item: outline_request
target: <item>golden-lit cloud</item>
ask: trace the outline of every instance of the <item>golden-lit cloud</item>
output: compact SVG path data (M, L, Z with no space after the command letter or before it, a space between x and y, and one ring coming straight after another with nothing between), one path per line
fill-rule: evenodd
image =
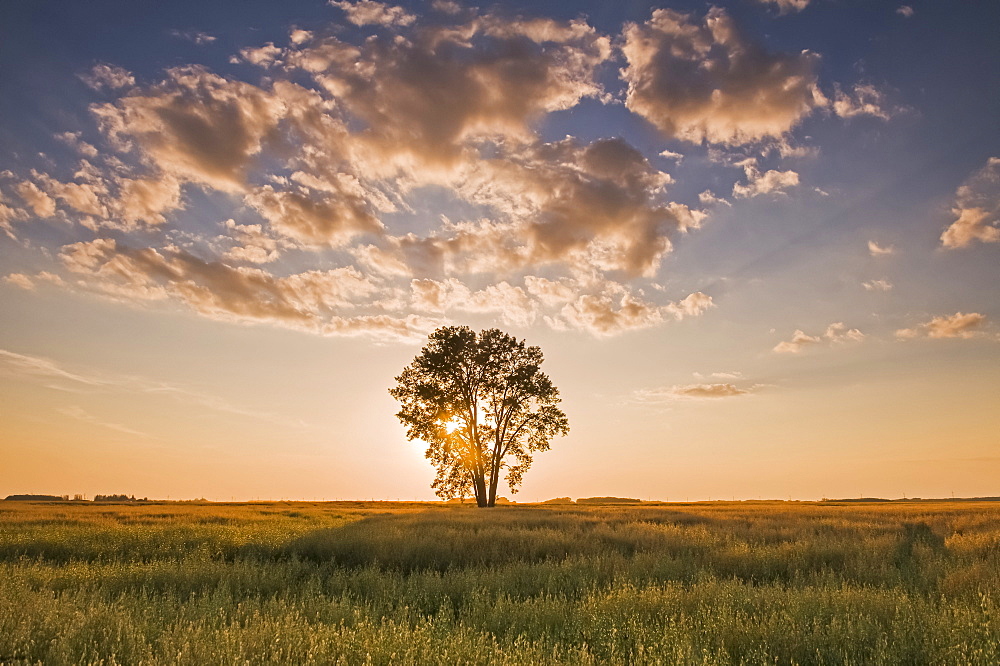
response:
M700 383L636 390L632 397L635 402L646 404L653 404L671 402L683 400L709 400L747 396L761 389L764 385L756 384L741 386L727 382L725 383Z
M380 233L384 227L374 214L365 198L353 192L340 190L334 197L300 190L278 190L268 185L256 189L245 197L245 201L260 213L270 224L270 228L287 237L305 244L327 244L333 246L343 245L357 235L365 233Z
M863 288L868 291L881 291L886 292L893 289L893 284L883 279L877 279L863 282L862 283Z
M53 137L74 149L77 152L87 158L91 159L98 157L99 153L96 147L87 142L82 140L82 132L67 132L56 133Z
M876 257L893 255L896 251L895 247L891 245L885 246L880 246L877 242L870 240L866 245L871 256Z
M792 12L799 12L806 8L810 3L810 0L756 0L761 4L765 4L774 5L778 10L780 14L784 14Z
M659 324L667 317L678 319L702 314L713 305L711 297L699 292L688 296L678 302L659 307L625 290L610 286L603 294L584 294L562 308L561 317L571 327L586 331L598 337L606 337L632 330L647 328Z
M81 75L81 78L87 85L96 90L108 89L115 90L129 87L135 85L135 78L130 72L118 66L103 63L94 66L87 74Z
M707 223L710 211L750 197L781 194L800 183L796 170L760 167L757 159L800 158L811 152L786 134L815 109L832 105L818 89L815 53L773 54L743 35L727 12L712 8L704 17L658 9L645 24L627 24L619 44L625 56L626 106L671 136L730 152L723 163L744 169L730 202L706 190L694 205L673 200L674 177L656 165L684 163L685 153L666 149L651 158L622 138L544 139L540 129L551 114L572 109L585 100L614 101L600 82L618 47L585 19L527 18L440 2L429 20L391 3L332 1L353 26L376 26L369 30L289 28L287 43L268 42L239 49L231 61L260 78L245 81L195 65L172 66L159 79L139 82L125 70L101 64L87 75L106 100L90 107L99 131L98 149L75 131L59 139L79 153L75 170L17 176L25 210L0 207L0 223L9 235L28 209L87 228L84 241L49 249L61 264L66 286L125 302L177 304L210 318L281 326L319 334L415 337L441 321L478 315L516 326L544 325L604 337L702 314L715 304L702 292L668 295L659 276L675 244ZM862 85L836 98L847 116L883 98ZM229 208L193 225L187 215L206 199ZM427 202L442 199L454 211L427 214ZM7 280L38 287L41 273ZM193 30L173 36L208 44Z
M310 42L307 47L290 50L285 59L289 69L300 69L311 75L319 86L337 99L346 111L366 125L352 149L369 171L406 171L413 178L441 177L472 154L469 142L499 137L517 141L534 140L531 124L549 112L570 108L584 97L597 95L602 91L594 79L594 69L610 56L610 42L581 20L563 24L546 18L529 21L510 20L484 15L460 25L417 28L405 40L373 39L358 47L330 38Z
M135 144L151 165L166 174L224 191L242 191L245 186L246 171L252 158L259 153L265 140L276 127L284 111L283 103L274 95L250 84L226 79L197 66L169 69L166 79L151 89L123 97L115 103L96 106L93 110L109 138L123 149Z
M77 286L113 297L144 301L174 298L203 316L226 321L265 323L321 334L369 334L376 336L411 338L423 336L433 325L434 321L415 317L360 314L346 317L339 313L361 300L368 300L381 288L355 269L347 267L323 271L315 270L278 277L257 268L231 266L218 261L206 261L176 248L162 250L121 248L112 238L66 245L60 256L67 269L80 277Z
M459 184L459 190L476 202L488 204L518 222L528 242L524 252L519 254L533 264L557 262L646 276L655 274L663 256L672 248L669 235L698 228L705 217L704 213L680 204L663 202L661 196L670 178L656 169L634 148L620 139L602 140L582 146L574 138L559 142L534 146L504 160L493 160Z
M783 171L773 170L762 172L757 166L757 159L750 158L737 164L743 167L747 180L745 184L736 182L733 187L733 196L740 198L748 198L768 194L783 195L787 189L799 185L799 176L797 172L790 170Z
M991 243L1000 242L1000 163L1000 158L992 157L987 160L986 164L958 188L952 211L956 218L940 237L943 246L951 249L967 247L974 242Z
M54 199L44 192L34 183L30 181L22 181L16 188L18 193L27 206L31 209L35 216L45 218L50 217L55 214L56 206Z
M827 105L827 100L819 90L817 77L818 55L807 51L796 53L772 53L745 37L725 10L712 7L703 19L670 9L655 9L649 22L626 25L622 50L628 63L621 76L628 85L626 104L629 109L647 119L665 135L695 142L738 144L779 138L815 109Z
M29 275L22 273L12 273L3 277L3 281L8 284L27 290L34 290L39 283L46 283L58 286L65 286L65 281L58 275L46 271L42 271L34 275Z
M224 258L232 261L259 264L269 263L277 260L284 246L282 242L266 233L261 224L243 225L237 223L231 218L222 223L228 234L218 237L221 242L232 242L233 246L223 253Z
M871 84L855 84L850 93L844 91L839 84L835 84L834 97L832 103L832 110L838 116L844 118L852 118L860 116L869 116L888 121L896 111L890 109L884 93Z
M407 12L401 6L394 6L372 0L357 0L353 2L349 0L330 0L329 4L344 11L349 22L357 26L373 25L390 26L406 26L416 22L416 16Z
M824 333L815 335L810 335L801 330L796 330L790 340L780 342L773 348L773 352L797 354L807 347L829 344L839 344L851 342L859 342L866 337L861 331L855 328L849 329L843 322L837 322L829 325Z
M954 338L967 339L979 336L983 333L982 329L987 319L985 315L976 312L966 314L959 312L949 316L944 315L934 317L929 321L919 324L915 327L896 330L896 337L903 340L924 337L935 339L941 339Z

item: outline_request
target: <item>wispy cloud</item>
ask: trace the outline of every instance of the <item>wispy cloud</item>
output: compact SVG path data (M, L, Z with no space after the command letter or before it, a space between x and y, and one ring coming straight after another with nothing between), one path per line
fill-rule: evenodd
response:
M125 434L143 438L151 438L150 435L140 431L132 429L120 424L102 420L90 414L77 405L57 409L58 412L68 417L99 427L104 428Z
M634 402L645 404L657 404L681 400L711 400L744 396L749 395L765 387L761 384L748 384L741 386L729 382L725 383L699 383L637 390L631 395Z
M191 42L199 46L209 44L216 41L217 37L202 31L193 29L183 30L174 29L168 32L170 35L176 38Z
M275 414L239 406L219 397L186 387L144 378L85 369L68 370L61 364L47 358L22 354L0 349L0 373L36 381L49 388L71 392L98 392L121 391L154 395L166 395L181 401L215 411L258 420L287 424L287 420Z
M861 283L865 290L870 291L881 291L886 292L893 289L893 284L883 279L879 279L875 280L865 281Z
M887 256L897 253L895 247L891 245L883 246L872 240L870 240L867 245L870 255L874 257Z

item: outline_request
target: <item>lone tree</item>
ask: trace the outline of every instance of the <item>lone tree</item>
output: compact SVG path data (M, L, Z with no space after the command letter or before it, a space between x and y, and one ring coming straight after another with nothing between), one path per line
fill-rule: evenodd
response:
M538 346L528 346L496 328L476 333L470 327L441 327L430 335L428 343L396 379L397 384L389 393L402 404L397 416L407 428L408 440L419 439L428 444L426 455L436 467L436 477L432 485L437 495L446 499L473 494L479 507L494 507L501 470L506 469L506 482L514 493L531 464L533 452L549 450L552 437L568 434L568 417L556 406L560 401L558 392L547 375L539 369L544 357Z

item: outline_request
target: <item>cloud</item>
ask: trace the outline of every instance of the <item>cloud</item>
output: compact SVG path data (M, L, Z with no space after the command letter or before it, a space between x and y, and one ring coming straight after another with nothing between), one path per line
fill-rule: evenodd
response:
M308 332L333 335L369 334L377 337L413 339L424 336L436 322L415 316L399 317L363 314L345 317L341 311L352 309L359 300L369 301L381 288L352 267L310 271L277 277L257 268L236 267L217 261L206 261L179 249L134 249L119 246L112 238L66 245L59 255L67 269L85 279L79 285L110 297L141 301L175 299L201 315L218 320L252 323L265 323Z
M127 427L123 425L102 420L90 414L78 406L71 406L56 410L60 413L71 418L99 427L112 430L120 433L143 438L149 438L148 434Z
M679 320L689 316L698 316L714 305L710 297L699 292L690 295L681 301L659 307L626 291L610 289L602 294L584 294L562 308L561 313L562 319L572 327L588 332L597 337L608 337L629 331L642 329L657 325L663 321L666 315Z
M191 42L199 46L209 44L216 41L217 37L202 31L192 29L186 30L178 30L174 29L169 31L170 35L176 38Z
M881 246L875 241L869 240L867 244L868 250L871 256L875 257L884 256L895 254L896 250L894 246L890 245L885 247Z
M661 202L660 197L670 178L656 169L634 148L619 138L600 140L581 146L574 138L558 142L533 146L506 160L494 160L459 184L458 188L469 200L490 205L519 223L527 241L527 248L519 254L535 265L556 262L597 268L606 271L620 270L635 275L651 276L656 272L663 256L672 249L669 235L699 227L706 214L681 205Z
M24 181L17 185L16 190L20 196L37 217L45 218L53 216L56 210L56 205L54 200L47 194L38 188L35 183L28 181Z
M289 41L295 45L300 45L312 39L314 35L313 32L298 28L290 30L289 37Z
M940 237L943 246L950 249L967 247L975 241L990 243L1000 242L1000 229L997 225L1000 221L1000 157L990 157L985 165L971 176L957 189L955 201L952 211L957 217Z
M874 280L862 282L864 289L868 291L881 291L885 292L889 291L893 288L893 284L883 279L877 279L879 280Z
M46 380L66 380L75 384L80 384L88 386L101 386L108 385L108 381L84 374L79 374L65 370L52 360L41 357L20 354L6 350L0 348L0 367L6 374L23 375Z
M871 84L856 84L851 94L844 92L839 84L834 84L835 91L832 105L833 113L842 118L851 118L859 116L870 116L885 120L889 120L898 110L887 109L886 95Z
M166 80L146 91L121 98L116 103L95 106L93 110L110 139L125 149L134 141L149 162L162 172L178 178L230 192L242 191L245 187L245 174L252 158L259 153L269 134L274 131L284 111L284 104L275 95L250 84L225 79L200 67L191 66L169 69Z
M736 145L781 137L816 108L825 106L827 102L817 86L818 55L806 51L795 53L771 53L744 37L726 10L712 7L702 21L691 15L668 9L655 9L650 20L642 24L628 24L624 30L622 50L629 64L620 74L627 85L626 106L652 123L666 136L689 141Z
M90 368L68 371L62 363L43 357L21 354L0 348L0 373L38 382L49 388L71 392L125 392L133 395L137 393L169 396L177 400L209 409L239 416L286 424L284 420L272 413L240 406L214 395L204 393L184 386L136 376L102 372Z
M82 132L67 132L58 133L53 137L72 148L85 157L93 159L99 155L97 148L81 139Z
M472 156L470 142L501 137L510 141L533 141L531 125L547 113L572 107L582 98L600 95L601 89L594 78L595 68L611 56L610 41L581 20L560 22L549 19L503 19L487 14L457 25L414 28L405 39L375 37L356 47L332 37L312 41L306 48L291 49L285 56L286 69L301 71L312 77L320 88L336 98L341 108L365 127L352 143L354 158L363 160L368 170L392 175L402 169L415 178L439 177Z
M709 309L715 307L711 297L701 292L696 292L689 295L680 301L675 303L671 303L666 306L665 311L669 313L679 320L688 317L694 317L699 316Z
M772 350L777 353L798 353L807 347L823 344L840 344L850 342L860 342L865 336L859 329L849 329L841 321L829 325L824 333L819 335L809 335L801 330L796 330L793 334L791 340L779 342Z
M730 372L714 372L709 374L708 376L714 379L733 380L739 380L744 378L742 372L738 371L734 371ZM695 379L704 380L706 376L705 374L698 372L691 373Z
M329 4L339 8L344 11L349 22L357 26L373 25L390 26L408 26L416 21L416 16L407 12L402 7L389 5L372 0L355 0L355 2L330 0Z
M806 346L820 343L823 340L817 336L809 336L801 330L796 329L790 341L783 341L777 344L772 350L779 353L797 353Z
M135 229L144 224L152 226L166 224L165 213L182 208L180 182L174 178L167 176L159 178L119 178L116 183L118 190L118 197L110 206L110 214L115 220L109 225L121 229Z
M229 236L220 236L218 239L235 243L233 247L224 252L223 257L238 262L246 262L258 264L270 263L278 259L283 245L280 241L266 234L261 225L239 225L232 219L228 219L223 224L224 228L229 231Z
M106 89L116 90L129 87L135 85L135 78L130 72L118 66L103 63L94 66L89 73L79 76L83 81L93 89L98 91Z
M411 284L413 307L419 311L426 311L444 313L450 310L456 310L469 313L497 313L503 323L521 326L529 326L534 322L539 312L540 306L522 287L512 285L506 281L487 286L480 290L474 291L452 277L443 283L431 279L413 280Z
M915 14L914 9L910 6L906 5L902 5L896 9L896 13L906 18L910 18Z
M724 205L728 207L732 207L732 204L726 199L718 197L710 190L705 190L698 195L699 201L703 206Z
M628 331L646 328L659 324L663 319L663 314L660 308L626 293L617 299L606 295L583 295L571 303L566 305L561 312L563 319L575 328L589 332L597 337L608 337Z
M3 280L4 282L21 288L27 290L33 290L36 286L29 276L22 273L13 273L4 276Z
M5 200L1 191L0 194L0 228L7 237L16 241L17 237L14 231L13 222L22 220L26 218L27 214L24 209L14 208L5 204Z
M750 158L738 164L744 169L747 180L746 184L735 183L733 189L733 196L740 198L748 198L768 194L784 195L786 189L799 185L799 176L797 172L790 170L785 171L769 170L762 173L757 167L757 162L755 158Z
M46 271L42 271L33 276L22 273L13 273L3 277L3 281L14 286L27 290L35 290L38 281L45 282L58 286L65 286L64 280L58 275Z
M757 384L741 387L731 383L697 383L686 385L678 385L648 389L639 389L633 393L633 400L638 403L652 404L685 400L707 400L738 397L749 395L759 390L763 385Z
M378 30L289 29L287 44L268 43L243 49L237 61L259 65L253 84L194 65L169 68L158 81L139 83L109 66L94 71L102 91L122 91L90 108L101 137L86 153L78 132L61 138L84 156L73 175L36 173L18 177L33 205L89 230L94 240L66 245L56 252L67 287L142 306L178 305L215 320L279 326L319 334L414 339L452 315L483 314L510 325L546 325L604 336L701 315L713 302L700 291L670 303L654 281L674 243L702 226L708 213L671 200L672 176L659 169L660 159L681 160L680 152L649 158L621 138L543 140L540 131L548 114L571 109L587 98L610 101L597 76L612 56L612 41L583 19L531 18L449 6L427 24L392 4L364 2L334 2L352 24L381 26ZM727 33L728 17L715 13L699 30L741 58L746 43ZM180 212L207 201L229 209L207 219L226 221L209 233ZM18 210L0 208L0 223L10 235ZM430 213L442 198L457 211L452 218ZM758 191L779 191L768 173L759 175ZM782 70L785 58L763 54L763 63ZM41 273L8 280L39 285Z
M275 46L271 41L260 47L247 47L240 50L240 56L248 63L266 68L268 68L275 64L283 53L282 49Z
M913 328L898 329L895 336L900 339L911 339L921 337L936 339L957 338L966 339L976 337L982 334L982 328L987 319L985 315L978 313L972 313L964 314L959 312L949 316L937 316L926 322L920 324Z
M791 12L799 12L806 8L810 4L810 0L756 0L761 4L768 4L775 5L778 9L780 14L785 14Z
M384 226L375 216L365 198L357 193L342 190L335 196L317 195L300 190L284 191L276 190L271 186L263 186L245 196L245 201L269 221L271 228L289 238L308 244L325 244L336 246L345 244L355 236L366 233L380 233Z

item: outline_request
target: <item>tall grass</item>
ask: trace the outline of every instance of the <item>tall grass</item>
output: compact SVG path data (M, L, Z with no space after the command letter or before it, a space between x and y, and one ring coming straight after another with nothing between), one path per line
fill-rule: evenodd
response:
M1000 504L926 503L857 505L754 503L611 507L515 506L484 511L458 506L387 504L111 505L8 503L0 504L0 664L440 663L499 664L995 664L1000 663Z

